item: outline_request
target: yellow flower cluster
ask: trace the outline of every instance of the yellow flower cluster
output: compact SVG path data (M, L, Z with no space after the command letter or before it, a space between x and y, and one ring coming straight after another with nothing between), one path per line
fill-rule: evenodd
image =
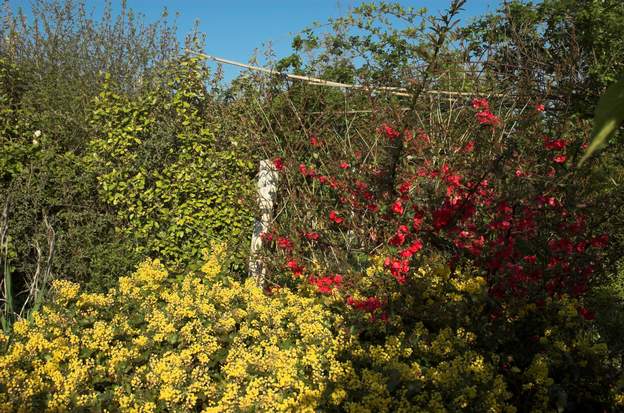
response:
M285 290L268 297L250 281L242 284L227 277L216 277L221 271L220 261L225 251L225 246L213 245L213 253L208 255L203 275L187 275L181 282L172 281L159 261L145 261L134 274L120 279L117 288L104 295L81 293L78 285L65 281L54 282L55 303L35 314L32 321L22 320L15 323L10 343L0 358L0 411L55 411L98 410L142 412L175 411L237 412L242 411L314 411L328 390L330 372L339 369L336 355L345 339L332 331L332 316L315 300L298 296Z

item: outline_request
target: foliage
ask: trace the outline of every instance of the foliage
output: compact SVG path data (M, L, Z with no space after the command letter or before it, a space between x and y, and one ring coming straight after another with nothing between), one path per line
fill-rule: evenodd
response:
M129 91L137 88L139 78L146 78L152 66L177 54L178 44L166 17L151 25L145 24L123 5L119 16L113 16L110 1L100 21L88 17L84 2L38 0L31 3L30 13L14 10L8 2L3 2L0 46L0 197L7 212L7 219L3 226L6 231L7 249L0 259L13 279L13 297L1 297L15 302L14 310L25 316L36 296L42 298L48 280L42 280L43 273L48 278L62 275L100 288L134 267L138 259L114 230L116 218L98 198L95 175L87 168L82 158L92 133L88 126L92 98L99 93L102 71L107 71Z
M624 111L622 108L624 105L624 80L620 80L609 87L605 93L600 99L596 108L594 123L594 127L592 131L592 141L587 149L585 154L581 160L581 164L585 160L603 144L608 138L616 133L619 127L624 120Z
M464 30L473 53L478 57L484 57L488 68L494 72L496 81L509 87L509 93L518 96L548 96L550 108L560 114L579 114L589 118L598 99L608 85L624 75L624 29L620 23L624 14L624 4L617 0L549 0L537 2L515 0L504 4L496 12L479 18Z
M136 253L142 255L153 254L177 265L191 264L201 259L201 248L214 238L239 239L239 235L250 233L251 216L243 204L243 200L250 198L251 182L255 166L250 160L242 159L239 152L229 144L228 138L218 136L218 125L210 118L211 102L205 86L209 76L198 58L182 58L170 63L155 80L156 87L143 95L132 97L116 91L113 85L107 82L96 100L91 124L96 134L90 143L91 164L98 176L98 186L101 197L115 212L119 223L118 231L132 241ZM247 247L246 243L238 250L241 255ZM238 260L238 269L242 268L242 254Z
M350 333L342 316L333 314L327 304L337 297L307 298L283 288L267 295L249 280L243 285L228 276L221 264L226 256L225 244L214 244L200 275L190 274L174 281L158 261L145 261L132 276L119 278L118 286L105 294L81 292L79 285L58 279L54 284L54 301L33 315L32 321L22 320L14 324L14 335L2 337L5 350L0 359L0 398L3 410L34 409L45 411L118 409L142 411L317 411L445 411L449 410L484 411L546 411L581 400L587 408L609 405L619 391L604 384L609 372L604 345L594 342L586 321L577 313L575 301L564 298L549 301L541 308L528 308L521 317L501 323L510 327L536 317L544 320L546 326L534 343L540 351L520 359L502 352L488 332L497 331L483 312L487 305L484 279L471 270L459 271L437 270L435 259L420 269L420 292L429 296L425 301L405 296L409 312L428 315L414 323L394 315L386 321L374 321L360 311L372 334ZM516 337L497 337L508 347ZM465 317L451 317L446 313L459 311Z

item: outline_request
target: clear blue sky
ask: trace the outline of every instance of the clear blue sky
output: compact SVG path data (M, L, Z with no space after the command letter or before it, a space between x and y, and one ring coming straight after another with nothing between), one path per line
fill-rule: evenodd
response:
M165 6L172 15L179 11L178 23L180 39L190 31L195 21L199 20L200 30L206 34L206 53L232 60L247 62L252 55L255 49L264 50L264 45L270 43L278 57L290 55L290 41L293 35L317 21L323 22L332 17L337 17L344 14L352 7L358 5L361 1L349 0L184 0L127 0L128 6L134 10L143 13L150 22L157 19ZM494 10L502 1L498 0L469 0L462 15L466 19ZM426 7L431 12L436 12L448 5L448 0L400 0L403 5L417 8ZM87 5L91 7L97 15L103 7L103 1L86 0ZM21 6L28 10L30 0L8 0L12 6ZM226 79L231 79L238 73L238 69L231 67L224 67ZM113 0L113 5L119 6L121 0Z

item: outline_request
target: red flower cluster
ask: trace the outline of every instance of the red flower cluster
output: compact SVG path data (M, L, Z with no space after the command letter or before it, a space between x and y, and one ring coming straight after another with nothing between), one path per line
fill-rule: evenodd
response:
M280 157L273 159L273 164L276 169L276 170L281 171L284 169L284 164L282 158L278 158Z
M385 134L388 139L393 140L400 137L402 135L398 131L394 129L390 126L388 124L384 123L381 127L381 131Z
M365 299L361 300L354 299L350 296L346 300L347 304L359 310L368 312L372 314L377 310L382 307L382 302L376 297L369 297Z
M287 262L286 266L292 271L295 276L301 276L303 273L305 269L304 267L298 264L296 260L292 259Z
M317 286L317 292L324 294L330 294L333 288L339 287L342 284L343 278L340 274L336 274L332 276L327 276L319 278L313 277L315 276L310 276L308 280L310 284Z
M332 210L331 212L330 210L329 217L330 221L331 221L337 224L341 224L344 220L343 218L339 217L337 212Z
M489 103L487 99L483 98L475 98L472 102L472 107L478 111L475 116L478 123L482 125L497 126L500 124L500 119L489 110Z
M320 236L318 233L314 232L307 232L309 233L305 233L304 236L305 238L311 241L316 241L318 240Z
M294 246L292 241L289 238L285 237L279 237L277 241L277 246L282 249L290 251L292 250Z

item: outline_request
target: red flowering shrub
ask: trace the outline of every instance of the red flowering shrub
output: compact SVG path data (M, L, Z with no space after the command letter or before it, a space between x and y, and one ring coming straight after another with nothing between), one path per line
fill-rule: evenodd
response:
M471 108L455 108L463 119L443 144L452 145L440 156L440 146L433 143L431 137L436 135L435 124L429 130L402 128L383 123L371 139L347 151L333 150L331 136L324 136L325 150L318 151L319 137L312 135L308 149L279 158L280 172L287 176L289 203L311 206L301 215L286 218L290 225L283 227L277 222L276 231L287 230L276 243L286 259L297 255L316 267L307 269L308 279L321 280L325 275L317 273L345 272L344 295L350 295L349 289L374 255L383 254L384 266L391 278L401 285L408 283L411 271L423 260L421 251L443 253L451 266L468 259L486 272L491 298L501 307L509 308L510 303L538 302L557 294L584 295L600 264L609 240L606 234L593 233L591 223L596 217L578 207L580 193L575 186L575 171L566 169L567 152L582 145L582 140L568 137L544 138L546 126L535 108L519 113L503 121L491 111L491 104L486 98L475 98L471 103L474 120L470 120ZM398 145L402 152L394 170L388 171L382 161L366 162L371 158L380 158Z
M540 107L503 111L483 97L450 106L448 118L430 116L427 121L412 125L408 120L358 124L358 139L319 129L311 138L272 149L283 158L278 216L274 224L275 243L268 241L266 263L270 282L300 288L301 292L316 295L345 316L349 324L369 341L410 330L421 323L436 332L465 323L481 330L482 345L502 357L510 357L521 372L539 368L543 348L532 341L551 328L561 306L574 309L576 332L590 330L594 312L583 299L608 262L609 236L595 229L608 210L587 207L599 201L587 190L585 172L571 167L584 143L583 134L565 134L549 124ZM482 278L486 295L475 308L437 305L430 291L433 281L422 279L432 272L443 283L441 298L453 300L462 293L453 278L460 267L471 266ZM502 360L500 373L521 388L529 376L518 380ZM526 396L534 407L551 397L513 393L517 404ZM551 361L570 389L569 364Z

